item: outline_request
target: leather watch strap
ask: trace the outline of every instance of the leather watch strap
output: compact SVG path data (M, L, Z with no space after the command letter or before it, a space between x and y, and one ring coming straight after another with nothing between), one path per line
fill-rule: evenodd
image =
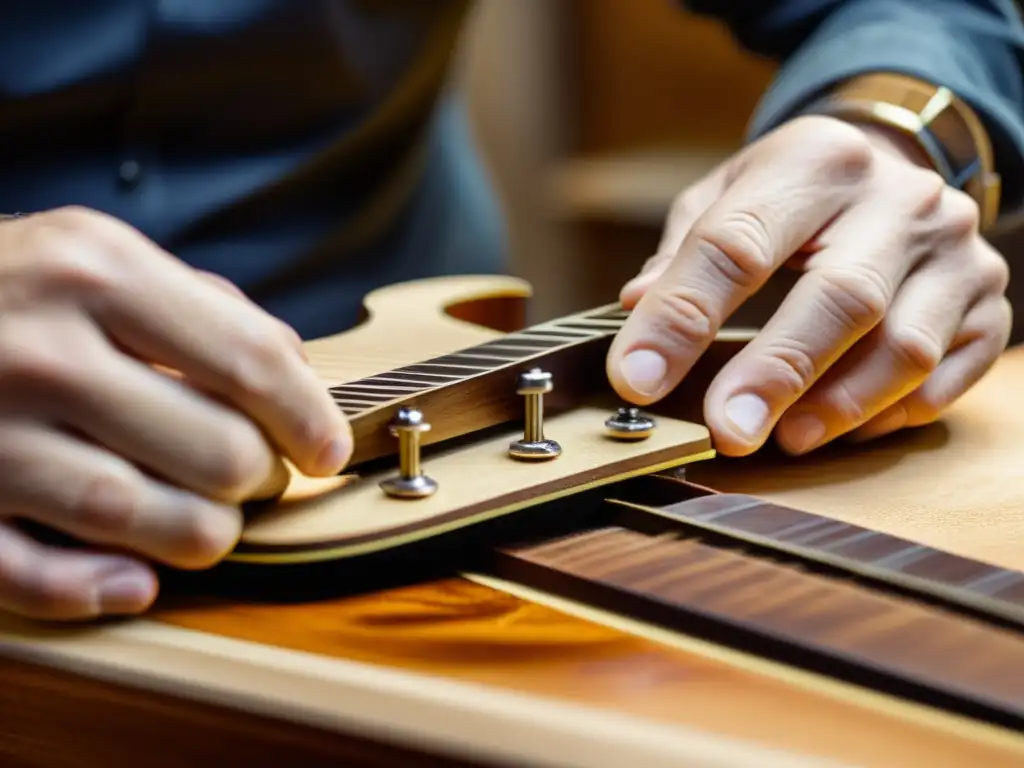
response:
M982 122L970 107L948 88L896 73L873 73L854 78L841 84L806 111L828 114L850 120L886 125L911 137L930 158L936 171L942 174L950 185L966 192L978 203L982 229L990 227L998 216L1001 192L1001 180L995 169L991 142Z

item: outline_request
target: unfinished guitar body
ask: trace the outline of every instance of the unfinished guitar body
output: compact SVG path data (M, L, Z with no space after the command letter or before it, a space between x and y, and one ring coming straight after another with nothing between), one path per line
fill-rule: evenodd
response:
M705 426L660 414L653 435L642 441L612 440L606 434L605 422L620 405L605 382L591 374L622 318L609 311L596 320L584 315L522 329L523 305L530 288L520 280L498 277L423 280L390 287L367 296L366 319L357 329L308 344L310 362L351 419L356 436L355 471L331 479L312 479L293 472L282 498L252 514L230 562L266 565L307 563L341 559L414 543L563 496L647 472L663 470L715 455ZM389 498L379 483L397 472L397 440L387 427L400 405L418 407L431 426L432 449L423 457L423 471L439 485L436 494L424 499ZM515 393L517 375L538 365L555 371L553 390L545 399L545 434L559 443L563 452L555 460L523 462L509 457L508 444L523 436L523 398ZM475 432L493 425L491 432L479 437ZM469 443L454 439L474 432ZM742 333L726 337L741 344Z

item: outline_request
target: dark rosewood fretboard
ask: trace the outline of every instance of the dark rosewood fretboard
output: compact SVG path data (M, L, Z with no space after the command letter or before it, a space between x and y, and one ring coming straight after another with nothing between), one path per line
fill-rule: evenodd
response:
M650 476L621 483L587 531L544 542L497 548L488 569L495 575L606 610L936 706L1018 728L1024 726L1024 573L1009 571L864 528L740 495L719 494L664 476Z

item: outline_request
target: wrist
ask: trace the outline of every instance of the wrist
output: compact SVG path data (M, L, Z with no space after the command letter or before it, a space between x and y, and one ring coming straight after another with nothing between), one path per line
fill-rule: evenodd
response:
M897 151L919 163L922 155L927 159L926 166L935 169L952 187L963 190L975 200L981 212L983 229L994 224L1000 208L1001 179L995 171L991 142L982 123L972 109L947 88L903 75L892 73L870 73L842 82L804 112L828 115L850 122L880 129L871 136L888 150ZM917 151L907 149L904 140L883 138L890 133L902 134L903 139L916 145Z

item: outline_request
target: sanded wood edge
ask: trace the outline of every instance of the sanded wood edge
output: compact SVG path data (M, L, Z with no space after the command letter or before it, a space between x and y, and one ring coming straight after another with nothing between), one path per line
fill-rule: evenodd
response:
M1024 761L1024 736L1002 728L853 685L828 677L688 636L651 624L626 617L510 581L479 573L461 573L461 577L473 582L555 610L672 648L703 656L822 695L912 723L1019 753Z
M401 533L344 544L303 548L301 544L265 550L245 547L244 542L225 559L229 562L266 565L285 565L314 563L365 555L418 542L509 515L527 508L558 500L643 475L675 469L696 462L714 459L716 452L713 448L663 460L644 463L634 457L617 463L630 467L589 481L573 483L571 477L564 483L550 483L553 490L528 495L524 494L509 503L462 516L447 515L439 522L416 528L411 527Z
M647 767L693 765L714 768L832 768L837 762L790 755L767 747L673 725L668 726L616 712L604 711L539 697L246 642L142 620L85 631L27 629L17 634L8 629L0 637L0 650L6 657L128 687L138 688L334 732L352 733L400 746L419 746L437 753L532 766L615 768L639 762Z

